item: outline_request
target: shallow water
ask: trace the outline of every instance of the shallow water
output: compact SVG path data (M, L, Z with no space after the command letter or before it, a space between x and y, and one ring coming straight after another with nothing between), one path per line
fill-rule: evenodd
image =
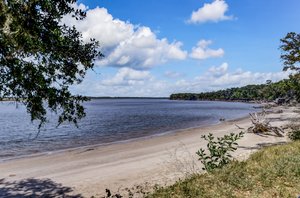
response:
M63 124L57 128L57 116L53 114L48 114L49 122L42 128L38 137L34 139L37 133L37 124L31 123L24 106L20 105L16 108L15 104L11 102L4 102L0 103L0 159L12 158L18 156L65 149L96 144L104 144L161 134L180 129L210 125L218 123L220 118L225 118L226 120L235 119L248 115L248 113L258 111L253 108L254 104L223 102L201 101L173 101L165 99L99 99L86 102L84 105L86 109L87 116L79 122L79 128L67 123Z

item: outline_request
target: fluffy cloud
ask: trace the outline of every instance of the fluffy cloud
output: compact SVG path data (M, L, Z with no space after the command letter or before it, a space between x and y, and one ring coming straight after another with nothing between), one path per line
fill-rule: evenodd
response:
M264 73L245 71L240 70L240 71L235 72L231 73L227 73L217 78L213 81L212 85L218 88L223 86L227 88L230 87L237 87L244 86L250 84L261 84L266 83L267 80L271 80L275 82L288 77L288 74L284 72L279 72L271 73L273 72Z
M267 80L278 81L288 77L289 73L287 72L271 72L265 73L246 71L241 70L243 69L238 69L233 72L228 72L229 68L228 63L224 63L217 67L215 66L208 69L206 73L195 78L190 84L192 84L201 85L202 91L208 91L221 89L233 87L239 87L251 84L264 84Z
M288 72L270 72L266 73L247 71L243 71L241 68L234 71L230 71L228 63L224 63L219 66L210 67L206 72L193 78L189 77L185 78L182 76L167 80L158 79L148 71L142 71L129 68L120 68L113 77L104 75L100 79L98 76L97 80L90 78L85 79L83 83L73 88L73 92L85 95L100 96L142 96L161 97L161 96L168 97L171 93L186 92L195 92L195 93L222 89L243 86L251 84L261 84L266 82L266 80L271 80L275 82L288 77Z
M224 63L222 64L218 67L214 66L210 68L208 69L210 70L208 70L211 75L215 77L218 77L222 76L227 73L228 69L228 63Z
M128 66L126 67L141 68L150 68L156 65L159 65L173 59L182 60L186 58L186 52L181 50L182 43L178 42L171 43L170 45L166 39L158 40L155 35L149 28L145 27L139 27L131 36L131 37L123 41L112 51L110 53L107 58L100 62L101 65L107 65L121 67Z
M208 48L209 45L213 43L212 42L211 40L200 40L197 44L197 46L192 48L192 51L189 56L192 58L197 59L205 59L215 57L222 57L224 54L225 53L223 49L221 48L215 50L213 49Z
M94 38L100 41L101 49L105 56L105 58L97 62L97 65L119 67L129 67L137 69L141 69L150 68L154 66L162 64L170 60L182 60L186 58L187 52L181 49L183 43L175 41L171 43L165 38L161 39L157 38L156 34L148 27L144 26L137 26L130 23L115 18L110 14L108 13L107 9L97 7L93 9L89 9L82 4L74 6L79 7L87 12L87 17L83 20L79 21L75 20L69 16L64 18L63 22L71 26L75 25L77 29L81 32L85 41L88 41L89 38Z
M159 80L154 77L147 71L143 71L133 70L133 74L129 74L122 67L113 77L107 76L102 80L94 74L90 74L90 78L86 78L81 84L72 87L72 93L80 94L84 95L93 96L130 97L153 97L168 96L168 89L169 83L163 80ZM131 71L128 67L126 70Z
M138 85L143 85L145 80L147 80L151 78L150 72L148 71L140 71L129 68L124 67L124 68L119 69L115 76L110 79L103 80L102 83L103 85L112 86L120 86L135 85L140 84Z
M233 19L233 16L228 16L224 14L228 11L228 4L224 1L226 0L214 0L212 3L208 4L205 3L204 6L200 8L196 11L192 12L192 14L189 20L190 23L201 23L210 22L208 21L216 22L225 20L229 20Z

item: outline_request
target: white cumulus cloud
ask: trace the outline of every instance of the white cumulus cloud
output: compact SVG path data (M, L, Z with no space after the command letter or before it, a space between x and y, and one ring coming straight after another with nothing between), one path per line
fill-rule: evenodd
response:
M200 85L203 91L208 91L215 90L234 87L238 87L245 86L251 84L261 84L266 83L267 80L271 80L275 82L283 79L288 78L289 74L288 72L261 72L243 71L242 69L238 69L232 72L229 71L228 63L223 63L217 67L216 66L210 67L206 73L198 76L190 83L196 85L200 91Z
M213 79L212 84L215 87L227 87L225 88L236 87L245 86L251 84L261 84L266 83L267 80L271 80L275 82L281 80L285 78L288 78L288 73L286 72L269 72L265 73L246 71L240 71L236 72L230 73L225 73L225 74L217 78Z
M96 78L88 78L84 79L83 83L73 88L73 92L85 95L94 96L143 96L162 97L160 96L168 97L171 93L190 92L197 93L211 91L235 87L239 87L251 84L261 84L266 83L267 80L271 80L275 82L283 79L288 78L289 72L261 72L245 71L241 69L238 69L231 71L229 65L225 62L218 66L214 66L207 69L207 71L194 77L181 76L174 78L169 78L169 80L160 79L150 73L150 71L135 70L131 68L120 68L113 76L105 75L101 78L98 76L93 76ZM177 76L177 74L172 72L165 72L169 74Z
M119 43L119 45L114 48L107 57L100 62L101 65L107 65L121 67L125 66L135 68L137 69L142 68L150 68L154 66L159 65L173 59L182 60L186 58L187 52L181 50L182 43L178 42L168 43L167 39L157 39L155 34L147 27L139 27L131 36L131 37Z
M151 79L151 76L149 71L143 71L135 70L131 68L123 67L124 68L120 68L117 73L113 77L109 79L103 80L101 84L111 86L120 86L135 85L139 84L140 85L144 84L144 81L147 80Z
M118 67L129 67L137 69L141 69L150 68L164 63L171 60L182 60L186 58L187 52L182 49L182 43L177 41L171 42L171 43L165 38L159 39L153 31L149 27L134 25L127 21L123 21L115 18L108 12L106 8L101 8L97 7L93 9L89 9L82 4L78 5L74 5L86 11L87 15L84 20L75 20L69 16L64 18L63 22L69 25L74 26L81 32L85 41L89 41L89 38L94 38L100 42L101 49L105 56L102 60L96 62L96 65Z
M227 73L228 69L228 63L224 62L226 63L222 63L219 67L214 66L210 68L208 69L210 70L208 70L211 75L215 77L219 77L222 76Z
M197 59L201 59L201 60L209 58L218 57L222 57L225 53L223 49L221 48L213 50L215 49L212 49L208 48L209 45L213 43L212 42L211 40L200 40L197 44L197 46L192 48L192 51L189 56L192 58Z
M212 22L216 22L226 20L232 20L233 18L233 16L229 16L225 14L228 10L228 4L224 1L226 0L215 0L211 3L205 3L203 7L199 8L197 11L193 11L190 18L188 22L193 23L199 23Z

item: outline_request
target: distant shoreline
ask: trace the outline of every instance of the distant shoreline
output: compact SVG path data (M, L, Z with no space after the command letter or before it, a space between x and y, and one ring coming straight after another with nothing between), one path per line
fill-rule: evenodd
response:
M169 99L169 97L112 97L108 96L100 97L86 96L87 98L92 99Z
M103 96L99 97L93 96L84 96L87 97L89 99L171 99L168 97L119 97ZM15 101L20 102L21 100L20 98L20 101L18 101L14 98L2 98L1 97L0 102L12 101L10 102L17 102Z
M265 103L269 103L272 101L258 100L242 99L176 99L168 98L169 100L180 101L208 101L225 102L234 102L251 103L260 104Z
M163 99L177 101L208 101L227 102L235 102L250 103L254 103L259 104L269 102L271 101L248 100L248 99L211 99L173 99L169 97L119 97L103 96L99 97L91 96L84 96L91 100L94 99L113 99L111 100L118 99L155 99L153 100ZM21 102L21 100L19 101L15 100L17 99L9 98L2 98L0 101L1 102Z

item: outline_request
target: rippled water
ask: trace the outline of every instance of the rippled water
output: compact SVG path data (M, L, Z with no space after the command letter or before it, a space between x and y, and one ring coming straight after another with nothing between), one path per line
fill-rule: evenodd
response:
M38 137L34 139L37 132L37 125L30 122L30 118L26 113L24 106L17 107L11 102L0 102L0 159L10 158L18 156L63 149L96 144L103 144L160 134L180 129L209 125L218 123L220 118L230 119L234 119L245 116L250 112L256 111L253 104L203 101L173 101L165 99L100 99L98 100L93 100L84 104L87 114L85 118L79 122L79 128L67 123L56 128L57 118L54 114L49 114L49 122L42 129Z

